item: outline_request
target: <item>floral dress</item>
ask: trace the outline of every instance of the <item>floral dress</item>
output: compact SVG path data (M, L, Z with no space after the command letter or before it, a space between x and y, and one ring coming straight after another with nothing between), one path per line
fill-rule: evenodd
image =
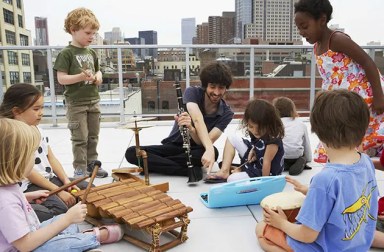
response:
M364 151L371 150L374 152L369 151L369 155L377 155L380 148L381 148L384 138L384 114L377 115L372 109L373 96L371 84L369 83L364 70L361 65L360 65L344 53L334 52L329 49L326 52L320 55L316 55L316 59L319 72L323 80L322 83L322 89L327 90L346 89L357 93L362 97L363 97L370 110L370 120L368 128L362 142L362 147ZM324 148L320 143L314 154L314 161L323 163L327 161L327 156ZM384 78L380 74L381 86L384 87ZM314 51L316 52L316 43Z

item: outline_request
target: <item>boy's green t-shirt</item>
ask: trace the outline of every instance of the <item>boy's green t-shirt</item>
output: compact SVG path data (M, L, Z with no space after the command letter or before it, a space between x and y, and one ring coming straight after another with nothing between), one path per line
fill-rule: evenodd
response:
M99 64L98 59L96 53L93 49L87 48L80 48L70 45L69 45L60 52L56 59L54 66L54 70L68 73L70 75L78 74L81 73L82 69L86 70L90 70L95 74L99 69ZM69 102L82 102L100 99L98 88L96 85L89 83L84 82L86 81L82 81L77 83L69 85L65 85L65 89L64 93L65 99Z

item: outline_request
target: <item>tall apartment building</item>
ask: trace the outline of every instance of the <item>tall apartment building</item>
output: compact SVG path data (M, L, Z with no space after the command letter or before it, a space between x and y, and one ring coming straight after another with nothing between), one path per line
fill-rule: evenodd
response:
M0 46L30 46L32 41L30 31L25 28L25 17L23 4L22 0L2 0L0 4L1 9L0 14ZM33 58L30 50L5 50L7 51L0 50L0 67L2 79L0 82L0 88L6 88L13 84L23 82L34 83L33 64Z
M207 22L203 22L202 24L198 25L197 24L196 31L196 44L208 44L209 42L209 26Z
M246 24L248 24L252 23L253 18L252 17L252 10L253 0L235 0L235 6L236 20L235 33L235 37L241 39L242 41L245 37L244 36L244 28Z
M35 41L35 45L40 46L45 45L49 45L48 29L47 18L43 17L36 17L34 18L35 24L35 35L36 39Z
M294 23L294 3L299 0L253 0L253 20L251 24L245 24L245 38L257 38L261 43L278 44L302 44L302 39L297 28Z
M236 13L234 12L224 12L222 13L221 22L221 44L233 44L233 40L235 36L235 23Z
M211 44L232 44L235 32L235 12L223 12L223 16L209 16L208 19L208 43Z
M157 37L157 32L152 30L147 30L149 31L139 31L139 38L143 38L145 42L145 45L156 45L158 44ZM150 48L152 49L147 49L148 54L147 52L146 54L147 56L151 56L152 58L156 58L157 56L157 49L154 49Z
M181 44L192 44L193 40L193 39L196 35L196 19L194 18L183 18L181 21Z

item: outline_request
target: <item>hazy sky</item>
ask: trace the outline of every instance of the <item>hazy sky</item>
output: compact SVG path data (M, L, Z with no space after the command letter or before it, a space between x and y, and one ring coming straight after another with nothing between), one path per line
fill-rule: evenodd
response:
M208 16L216 16L221 15L223 11L235 11L235 0L141 0L137 1L123 0L24 0L26 26L31 32L33 38L35 37L34 16L48 17L48 25L50 45L66 45L71 38L69 34L63 32L64 20L68 12L79 7L85 7L91 9L97 17L101 26L99 31L101 36L104 37L104 32L111 31L113 27L120 27L124 37L138 37L138 30L157 30L159 45L176 45L181 44L181 19L195 17L197 25L208 21ZM333 18L329 24L339 24L358 44L363 45L371 41L384 43L384 0L331 0L334 9Z

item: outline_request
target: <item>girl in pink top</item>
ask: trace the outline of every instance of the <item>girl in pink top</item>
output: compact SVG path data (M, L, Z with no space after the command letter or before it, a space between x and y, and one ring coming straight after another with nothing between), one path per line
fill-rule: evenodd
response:
M38 147L40 142L41 136L38 129L34 126L30 126L23 122L16 120L5 118L0 118L0 214L1 218L0 225L0 251L14 252L21 251L46 252L81 252L98 247L102 243L112 243L120 240L124 233L122 227L117 224L102 226L80 232L77 223L84 221L87 211L87 205L79 203L70 208L66 213L40 223L35 212L30 205L30 201L41 201L39 197L47 197L47 191L36 191L23 194L18 183L31 173L35 159L34 154Z
M357 93L364 98L369 107L371 114L369 126L363 139L360 149L372 156L376 156L381 148L384 135L384 97L382 87L384 84L384 79L380 74L374 62L364 50L358 45L347 35L341 32L329 29L327 25L330 19L333 10L329 0L300 0L295 6L295 23L299 30L301 36L305 38L308 43L314 44L314 51L319 72L323 80L322 85L322 90L346 89ZM327 157L324 148L320 145L315 152L315 162L327 162Z

